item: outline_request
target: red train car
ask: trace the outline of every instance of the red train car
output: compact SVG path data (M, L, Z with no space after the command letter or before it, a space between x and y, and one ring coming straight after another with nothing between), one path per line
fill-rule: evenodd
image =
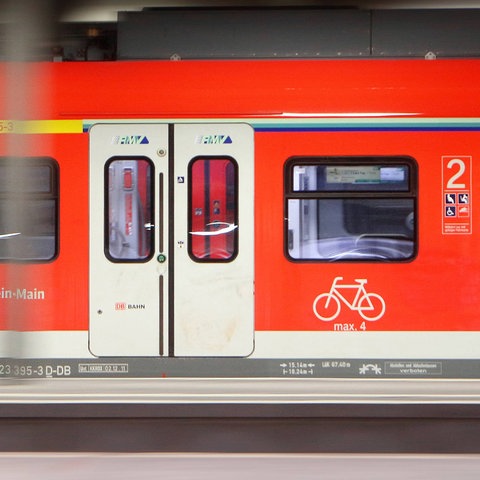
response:
M476 206L476 185L480 180L480 62L473 60L187 61L33 64L23 66L24 92L31 101L18 120L12 89L17 65L0 65L0 286L0 306L4 335L13 330L23 333L31 357L94 359L98 357L298 359L480 359L479 308L480 229Z

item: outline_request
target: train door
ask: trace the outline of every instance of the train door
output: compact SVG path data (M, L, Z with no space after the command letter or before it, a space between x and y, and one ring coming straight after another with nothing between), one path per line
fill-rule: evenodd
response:
M89 332L90 349L95 356L247 356L253 348L253 130L245 124L159 124L123 123L119 124L96 124L90 131L90 322Z

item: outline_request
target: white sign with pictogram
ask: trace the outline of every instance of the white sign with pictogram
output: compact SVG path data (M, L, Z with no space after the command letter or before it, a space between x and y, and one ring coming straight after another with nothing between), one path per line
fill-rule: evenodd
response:
M472 218L471 211L472 207L471 182L471 156L442 156L442 193L443 197L442 206L442 234L472 234Z

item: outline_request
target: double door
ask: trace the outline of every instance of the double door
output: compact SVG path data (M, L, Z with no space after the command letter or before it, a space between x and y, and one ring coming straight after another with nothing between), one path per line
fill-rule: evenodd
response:
M89 179L90 183L89 342L91 353L97 356L247 356L253 351L254 311L253 286L254 263L253 162L253 130L247 124L202 124L109 123L94 125L90 131Z

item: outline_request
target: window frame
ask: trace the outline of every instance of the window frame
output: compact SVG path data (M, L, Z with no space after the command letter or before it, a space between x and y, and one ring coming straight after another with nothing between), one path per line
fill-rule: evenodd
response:
M362 155L355 156L349 155L327 156L292 156L287 159L284 166L284 255L290 261L296 263L410 263L418 256L418 240L419 236L418 227L418 163L414 158L408 155ZM413 241L413 249L412 254L409 258L374 259L376 258L333 260L328 258L295 258L290 255L289 211L288 204L290 200L353 199L400 199L405 198L412 199L414 208ZM404 190L386 190L364 188L358 191L350 190L314 190L302 191L294 189L294 166L315 166L317 165L336 166L396 166L408 166L408 188Z
M188 239L188 253L190 258L197 263L230 263L235 260L239 253L239 210L240 206L239 201L239 166L237 161L231 155L197 155L190 160L188 166L188 207L187 217ZM194 254L192 246L192 240L193 236L192 231L193 219L192 221L193 203L192 171L195 163L202 160L228 160L234 168L234 198L235 208L234 221L236 228L231 232L233 235L233 253L227 258L201 258Z
M27 168L30 166L48 166L50 171L50 187L49 191L10 191L0 192L0 202L6 199L10 201L15 199L30 200L53 200L54 204L54 220L53 224L54 232L54 254L49 258L0 258L0 263L39 264L48 264L53 262L59 257L60 243L60 170L58 162L54 158L47 156L35 156L15 157L1 156L0 163L4 161L7 167L15 163L24 163L20 168Z
M150 198L151 219L151 223L155 224L156 207L155 200L155 166L153 161L148 157L141 155L112 156L105 162L104 169L104 253L107 259L113 263L135 264L142 263L146 263L154 257L155 253L155 227L150 230L151 237L150 242L150 253L144 258L118 258L111 255L110 250L110 242L109 213L110 203L109 194L110 176L109 169L110 165L116 161L145 161L149 165L150 171L150 177L149 181L150 185L149 200Z

